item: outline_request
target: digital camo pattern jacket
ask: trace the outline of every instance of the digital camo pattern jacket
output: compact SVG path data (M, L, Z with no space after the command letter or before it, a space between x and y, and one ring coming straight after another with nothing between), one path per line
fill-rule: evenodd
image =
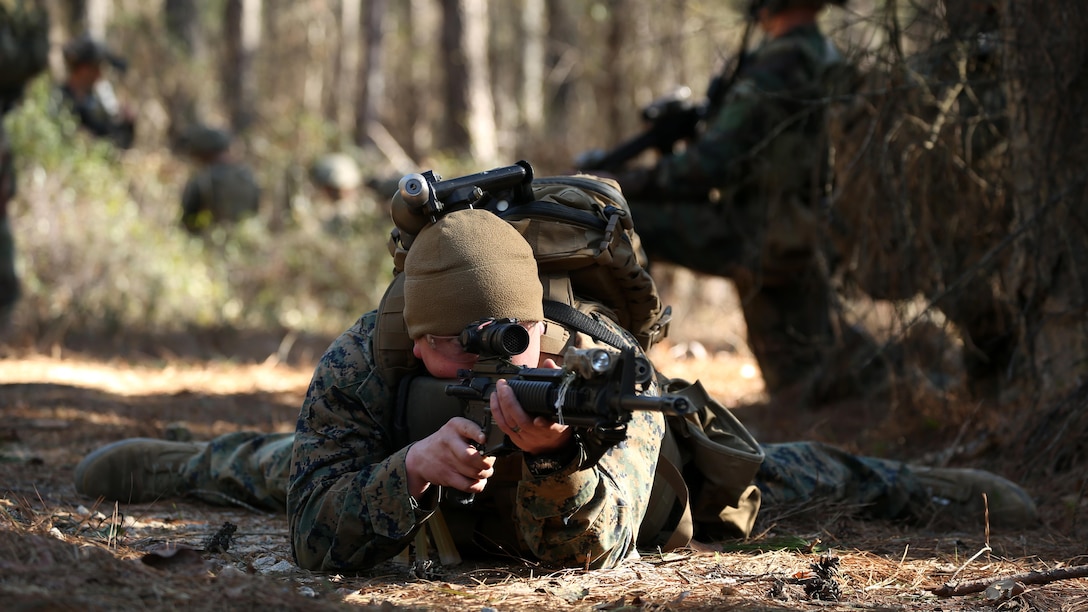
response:
M301 411L297 428L287 504L294 557L301 568L334 572L362 571L399 554L433 513L439 487L432 487L418 504L407 492L406 449L396 447L392 427L397 393L375 368L374 342L377 312L367 313L329 347L317 367ZM626 442L610 450L593 468L577 470L577 461L546 476L533 476L521 460L520 476L513 485L512 512L495 512L482 505L477 512L492 512L476 525L511 523L520 549L553 566L612 567L632 554L651 488L664 426L660 413L640 412L631 420Z

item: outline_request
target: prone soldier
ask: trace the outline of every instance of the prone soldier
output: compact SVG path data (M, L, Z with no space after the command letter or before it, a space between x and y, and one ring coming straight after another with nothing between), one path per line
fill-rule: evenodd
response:
M553 399L562 395L547 372L581 371L583 380L595 378L586 368L615 373L596 359L568 363L543 348L604 338L630 347L639 363L638 340L603 311L589 319L602 330L592 336L546 316L543 279L532 246L516 228L526 219L508 222L486 208L445 209L443 200L462 199L508 211L517 206L480 188L475 179L434 182L410 174L399 197L418 195L432 221L413 230L400 277L402 293L388 292L379 308L364 315L329 347L315 371L294 434L232 433L202 444L137 438L116 442L88 454L75 469L75 488L84 495L136 503L187 495L215 503L242 504L288 513L295 561L303 568L335 572L364 570L398 554L426 526L447 521L461 549L529 556L559 567L613 567L658 535L644 527L667 434L661 410L630 409L644 406L685 408L658 391L655 378L630 369L604 376L605 384L575 390L578 422L526 411L528 391L514 389L523 382L544 383ZM977 470L929 469L875 458L857 457L819 443L769 444L754 481L754 507L747 506L749 531L761 499L791 505L820 501L855 505L878 517L929 520L938 511L957 520L983 520L982 493L989 494L988 518L996 524L1030 527L1037 521L1035 506L1025 491L999 476ZM502 319L524 331L505 364L483 363L466 331L479 332L483 321ZM486 403L487 419L474 420L438 409L450 395ZM624 424L622 442L598 444L586 430ZM485 426L494 424L512 453L487 454ZM498 169L494 181L526 176L528 167ZM475 496L467 507L444 490ZM425 388L414 377L438 380ZM601 408L586 416L589 403Z

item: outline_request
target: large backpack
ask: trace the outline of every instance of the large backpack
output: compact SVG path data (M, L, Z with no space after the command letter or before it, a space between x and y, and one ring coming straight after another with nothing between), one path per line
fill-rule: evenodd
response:
M16 98L20 95L26 82L44 70L47 65L49 47L48 36L48 18L42 3L34 0L0 0L0 98L6 101Z
M531 190L520 196L504 192L478 198L479 207L490 210L517 228L533 248L544 290L545 316L552 323L541 343L542 352L559 355L569 346L600 345L644 351L666 336L671 310L663 304L646 266L646 260L625 199L614 181L586 175L531 178L531 169L526 179ZM657 375L661 390L684 395L702 410L688 417L671 416L666 419L666 433L646 517L641 526L639 544L670 549L688 544L697 525L711 536L745 537L750 533L760 504L759 492L750 484L763 458L763 451L743 426L726 408L708 396L700 384ZM403 318L403 263L415 235L396 228L389 241L396 276L380 302L374 355L385 380L392 386L418 368ZM608 316L631 334L617 334L599 320Z

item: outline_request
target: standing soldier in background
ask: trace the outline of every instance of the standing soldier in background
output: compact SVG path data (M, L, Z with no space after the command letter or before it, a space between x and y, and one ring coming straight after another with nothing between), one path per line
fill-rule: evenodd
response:
M11 311L19 296L19 283L14 264L15 253L14 242L8 215L8 206L15 194L16 184L13 155L3 122L4 117L20 100L26 83L46 68L48 52L48 17L44 9L36 3L17 2L13 0L0 0L0 333L6 328Z
M748 343L760 366L770 396L814 403L866 393L886 385L887 373L870 337L842 320L829 279L823 222L831 184L825 111L834 88L850 70L837 50L820 31L815 19L826 4L842 4L846 0L751 0L748 18L762 30L766 40L752 52L741 56L732 77L713 80L705 107L684 109L679 115L667 110L656 116L644 112L653 125L641 139L663 153L654 167L619 171L618 177L631 204L632 214L651 260L668 261L699 272L728 277L735 283L746 320ZM622 162L614 152L581 167L611 170L609 159ZM673 152L674 142L687 139L687 147Z
M59 91L62 103L76 116L81 126L95 136L108 139L120 148L125 149L132 147L135 135L135 120L130 109L120 103L110 82L103 78L103 64L107 63L123 73L127 68L127 62L100 42L85 35L66 44L62 50L67 72L65 82L60 86Z
M230 151L232 136L225 130L202 125L197 125L186 131L182 139L182 146L198 167L185 186L182 198L182 224L190 233L200 234L214 226L233 223L256 214L259 208L260 190L250 169L242 163L232 158Z

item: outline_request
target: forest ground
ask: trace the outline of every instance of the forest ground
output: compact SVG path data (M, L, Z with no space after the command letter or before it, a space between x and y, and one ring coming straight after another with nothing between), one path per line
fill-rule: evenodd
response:
M1027 532L991 528L980 520L967 529L947 530L854 519L842 508L803 508L794 513L760 517L753 540L721 552L705 548L651 555L608 571L550 570L527 560L509 559L447 567L417 558L406 564L388 563L363 576L327 576L300 570L292 564L284 516L173 499L138 505L105 503L76 494L71 477L76 463L89 451L125 436L161 437L180 430L199 440L238 430L291 431L316 359L332 338L298 338L286 347L282 338L237 336L216 359L194 358L188 349L201 343L146 343L87 342L75 347L4 348L0 355L0 596L6 610L268 609L612 610L733 609L748 610L1088 610L1088 578L1069 578L1032 586L1003 604L979 593L941 598L931 591L939 586L1032 572L1047 572L1088 563L1078 511L1084 504L1082 478L1023 482L1039 504L1044 524ZM669 375L700 380L765 442L804 439L828 441L855 451L916 458L931 463L991 468L1013 478L1020 475L1008 441L994 440L1004 417L998 409L982 415L978 402L913 403L911 411L855 402L803 411L765 403L755 363L743 348L742 324L725 290L701 291L715 306L679 320L672 343L654 348L653 361ZM235 527L225 551L213 552L229 524ZM933 428L932 412L942 414L953 428ZM695 336L711 339L699 346L682 342Z

